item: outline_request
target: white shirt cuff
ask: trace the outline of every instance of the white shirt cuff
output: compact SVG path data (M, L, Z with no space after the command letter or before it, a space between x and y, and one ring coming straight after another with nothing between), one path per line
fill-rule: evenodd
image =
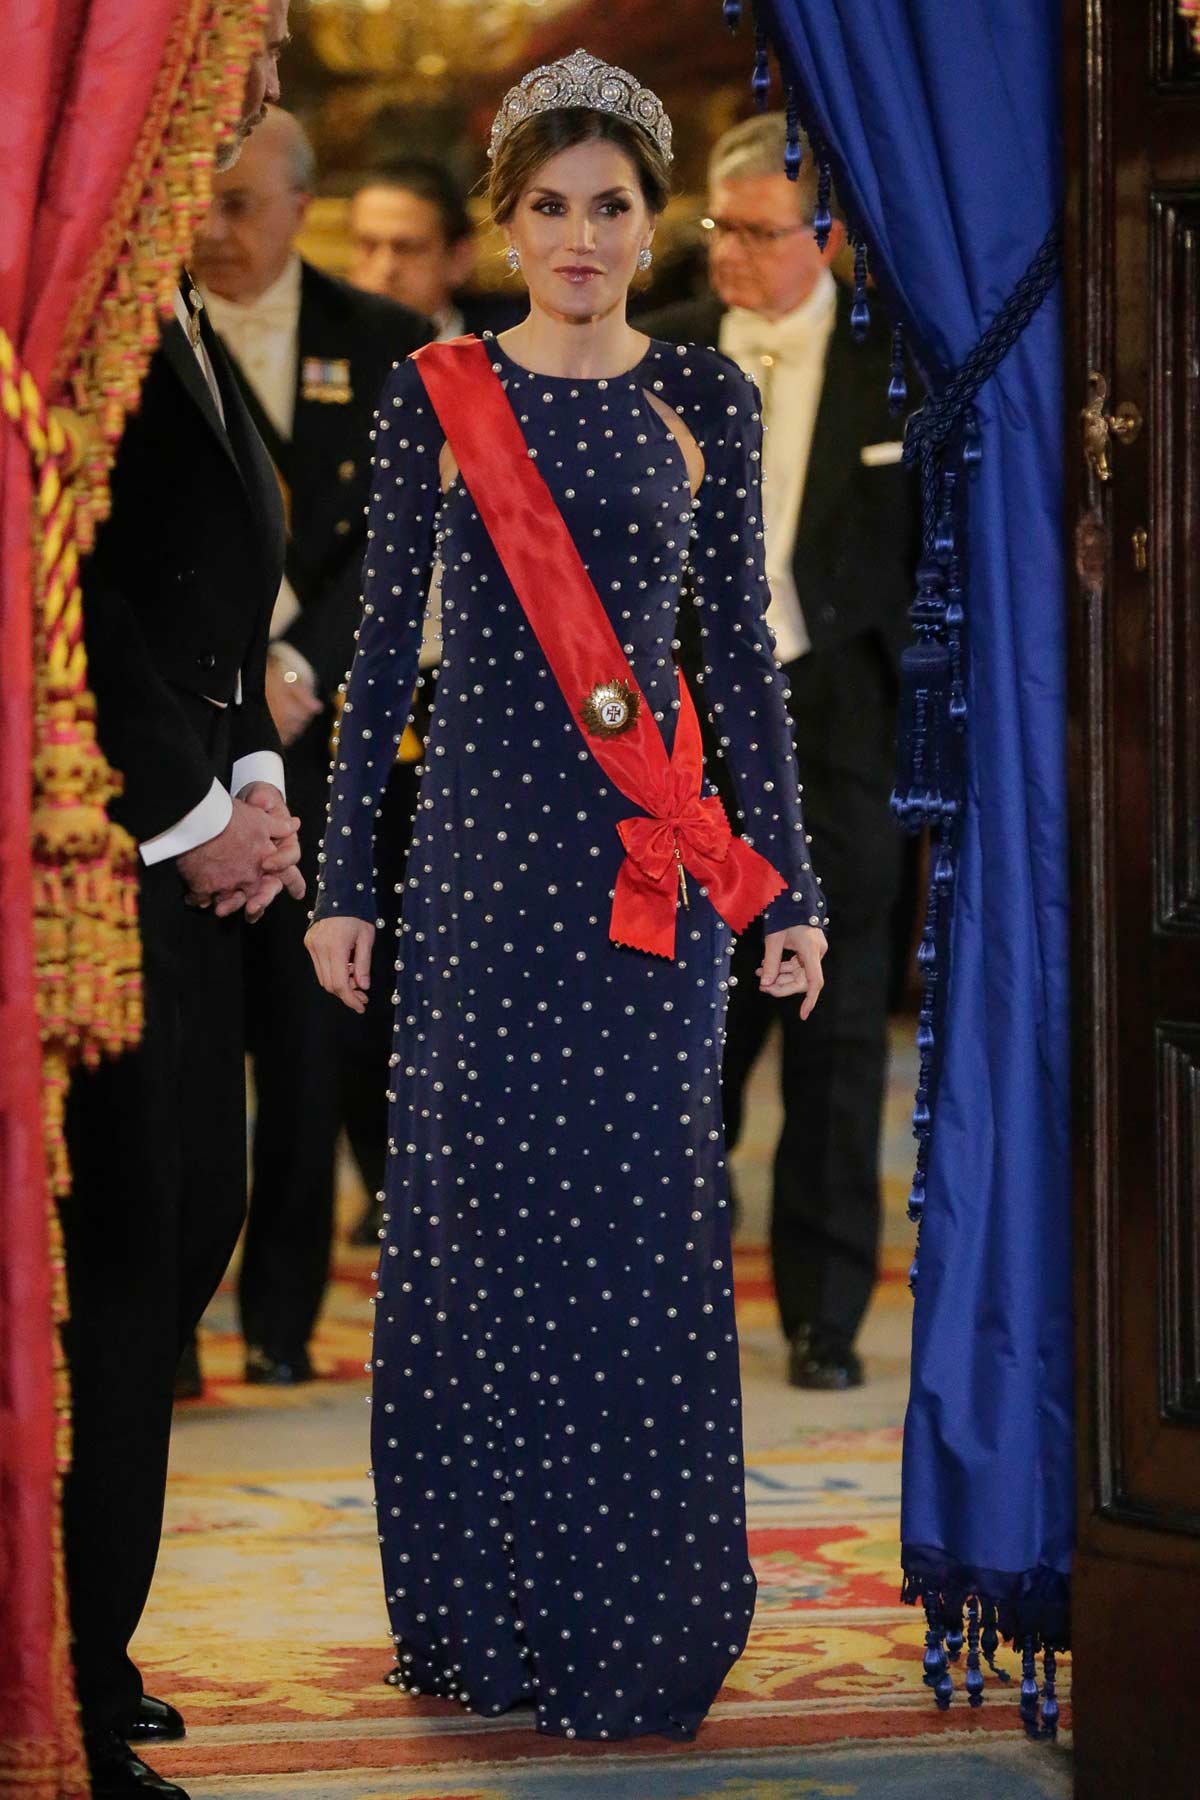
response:
M234 763L230 783L233 795L240 796L246 787L257 781L265 782L277 788L281 796L286 797L284 765L281 755L276 751L262 750L241 757Z
M214 779L211 788L202 800L171 828L139 843L139 853L147 867L178 856L218 836L228 824L233 812L232 798L220 782Z

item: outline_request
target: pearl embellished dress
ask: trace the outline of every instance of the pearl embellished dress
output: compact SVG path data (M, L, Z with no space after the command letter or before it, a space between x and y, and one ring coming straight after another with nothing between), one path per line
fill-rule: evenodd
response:
M373 1462L387 1602L404 1685L493 1715L530 1702L541 1730L570 1737L692 1736L745 1643L756 1589L746 1550L739 1381L718 1085L731 934L702 893L679 916L673 962L611 944L607 926L621 851L616 824L636 809L607 783L559 691L461 479L441 495L438 463L443 437L413 364L394 370L377 419L362 624L341 725L316 913L376 920L372 843L377 808L409 710L432 562L442 562L443 658L405 887L397 958L387 1205L374 1337ZM765 915L768 927L824 922L825 907L808 859L782 684L769 650L759 493L760 425L754 384L718 353L654 343L638 367L613 380L548 377L522 369L489 339L494 366L670 748L676 707L672 644L686 560L701 612L706 666L703 694L736 780L746 835L790 882ZM674 406L703 450L706 474L694 505L682 453L645 394ZM373 979L387 979L388 946L378 943Z

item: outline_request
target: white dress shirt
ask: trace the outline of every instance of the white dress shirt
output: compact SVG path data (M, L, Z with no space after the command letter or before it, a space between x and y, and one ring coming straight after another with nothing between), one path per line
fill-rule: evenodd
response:
M179 856L219 835L229 823L233 810L232 794L215 778L209 790L199 803L171 827L139 844L140 857L149 866ZM282 757L276 751L264 750L251 753L236 760L231 775L231 793L239 795L253 782L264 781L286 792ZM223 424L225 415L215 370L202 341L193 347ZM173 302L176 317L190 339L188 308L177 289ZM241 683L239 674L235 705L241 702Z
M249 381L263 409L282 438L289 441L293 434L297 386L298 358L297 352L301 296L301 261L293 254L274 283L255 299L244 303L227 300L206 287L201 290L211 323Z
M294 432L299 358L299 328L302 292L302 264L298 255L292 254L277 279L255 299L247 302L230 301L206 287L202 291L211 322L253 389L263 411L284 440L290 442ZM317 676L306 658L286 641L286 634L300 613L300 602L288 578L284 574L272 614L270 631L272 655L299 674L314 693Z
M722 318L718 347L755 379L762 395L765 433L763 457L763 502L766 568L770 590L767 621L775 637L775 658L783 665L809 652L811 644L794 575L793 556L815 423L823 389L828 348L836 318L837 289L833 276L824 269L810 295L790 313L772 321L742 308L731 308Z

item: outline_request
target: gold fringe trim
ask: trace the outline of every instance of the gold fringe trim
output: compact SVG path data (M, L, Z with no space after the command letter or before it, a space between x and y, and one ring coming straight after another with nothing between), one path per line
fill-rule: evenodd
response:
M1190 22L1194 48L1197 54L1200 55L1200 0L1179 0L1179 10L1184 19Z
M10 1739L0 1740L0 1793L15 1800L87 1800L90 1790L85 1763L81 1754L76 1753L69 1768L64 1768L60 1747L53 1742L42 1739Z
M44 1069L44 1129L50 1190L61 1197L71 1185L63 1127L71 1069L137 1044L142 1028L136 846L104 810L121 786L97 742L94 705L87 689L80 565L109 506L109 478L126 417L135 406L195 228L211 200L211 168L218 143L231 134L240 115L247 65L265 30L265 0L183 0L170 34L134 154L76 300L56 369L56 388L67 385L74 410L50 409L5 334L0 331L0 401L4 415L25 439L35 476L32 555L36 646L34 784L32 819L35 949Z

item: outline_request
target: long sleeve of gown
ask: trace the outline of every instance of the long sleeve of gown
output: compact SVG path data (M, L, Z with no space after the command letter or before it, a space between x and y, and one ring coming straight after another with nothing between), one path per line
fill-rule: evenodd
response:
M798 925L827 926L827 905L810 858L784 678L774 659L772 639L765 617L770 594L765 568L761 494L762 426L756 387L731 360L713 355L717 385L724 407L702 409L710 414L708 428L698 431L705 460L705 475L697 497L692 552L692 575L704 652L703 693L715 733L733 779L746 840L775 866L789 886L761 915L768 932Z
M384 791L408 719L417 675L423 621L434 557L436 518L440 502L439 455L443 437L415 366L406 361L395 368L384 390L375 422L367 542L363 568L363 605L331 774L330 798L313 919L339 915L376 922L375 830Z

